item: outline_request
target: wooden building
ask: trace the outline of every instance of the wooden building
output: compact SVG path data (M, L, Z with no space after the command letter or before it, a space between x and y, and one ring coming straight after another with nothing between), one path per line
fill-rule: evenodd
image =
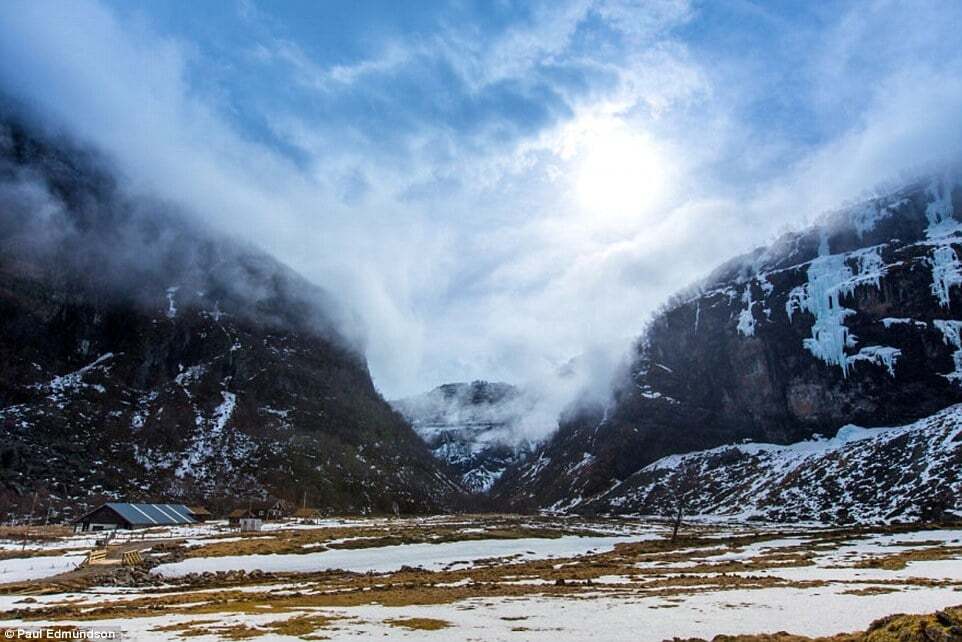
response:
M106 503L78 518L73 523L76 532L87 532L143 528L192 524L197 522L185 505L161 504Z
M283 500L279 500L274 502L250 503L247 507L236 509L228 514L229 525L234 526L239 526L241 518L246 518L259 519L263 521L277 520L286 518L291 516L292 512L291 505Z
M317 523L322 517L321 511L315 508L304 507L299 509L298 509L293 513L293 517L303 523Z
M244 508L242 509L235 509L228 514L228 522L231 527L239 527L241 520L252 519L262 519L257 517L256 511L252 508Z
M186 507L197 522L205 522L213 517L212 513L203 506L196 505Z

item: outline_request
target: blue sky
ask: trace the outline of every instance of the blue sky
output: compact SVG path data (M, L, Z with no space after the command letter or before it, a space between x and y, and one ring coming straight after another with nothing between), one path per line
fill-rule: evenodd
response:
M720 263L910 170L957 154L962 106L962 6L954 2L710 2L609 0L450 2L169 1L81 0L70 2L11 0L0 5L0 87L54 126L99 147L116 160L129 189L181 202L207 224L270 250L359 312L375 382L388 397L413 393L446 381L482 378L538 383L566 398L575 386L605 387L606 375L661 301ZM558 367L579 354L583 368L577 381L556 382Z

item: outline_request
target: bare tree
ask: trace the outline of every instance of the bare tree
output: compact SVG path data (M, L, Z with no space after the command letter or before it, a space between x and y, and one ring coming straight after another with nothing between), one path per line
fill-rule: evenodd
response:
M700 487L698 471L695 466L687 465L683 460L669 475L666 487L669 498L670 516L672 520L672 531L671 542L675 541L683 525L684 518L689 512L689 508L698 495Z

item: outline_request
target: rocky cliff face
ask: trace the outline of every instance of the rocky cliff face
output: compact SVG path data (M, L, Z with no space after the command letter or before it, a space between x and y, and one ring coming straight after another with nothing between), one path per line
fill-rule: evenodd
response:
M879 426L903 424L930 415L962 399L962 298L959 291L962 274L958 253L962 240L962 192L953 176L938 176L835 213L805 232L785 235L777 243L725 264L696 289L678 296L653 319L636 349L631 376L617 391L611 408L583 409L566 419L558 433L523 463L507 471L492 492L495 497L523 508L577 509L619 485L637 471L665 455L702 450L745 440L786 444L811 438L814 434L833 435L843 425Z
M518 425L535 402L517 388L508 384L476 381L471 383L458 383L446 384L426 393L392 402L393 406L406 417L437 458L449 464L459 474L464 487L474 493L486 493L508 466L518 461L530 446L525 442L518 442Z
M8 122L0 130L0 513L78 509L103 497L206 502L216 507L267 497L283 498L333 511L390 511L396 502L401 511L438 511L459 499L459 487L406 423L375 391L358 344L343 335L350 320L319 290L262 253L209 232L163 204L131 199L122 194L95 157L66 143L41 139Z

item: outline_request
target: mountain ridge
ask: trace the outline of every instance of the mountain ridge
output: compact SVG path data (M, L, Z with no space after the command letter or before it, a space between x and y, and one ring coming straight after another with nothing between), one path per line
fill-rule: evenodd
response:
M0 512L14 515L38 509L68 516L101 499L175 499L225 509L238 502L274 498L336 512L434 512L452 509L463 497L459 484L375 389L358 341L341 330L353 331L350 318L327 294L264 253L206 230L169 205L124 194L104 162L93 153L58 139L49 139L8 118L0 128L0 207L4 214L0 237L0 361L4 376L0 382Z
M863 524L924 521L954 521L962 517L958 500L962 493L962 404L957 404L911 424L897 427L863 428L851 425L843 426L831 440L823 437L787 445L751 443L727 445L704 451L668 456L649 464L606 493L592 499L582 510L593 513L669 514L679 506L692 515L709 515L743 521L846 523Z
M843 424L898 425L929 416L962 399L957 381L960 346L956 336L962 312L958 291L962 276L957 250L962 240L958 214L962 195L953 174L914 182L890 193L833 213L808 230L786 234L771 245L723 263L695 290L674 298L651 322L634 349L629 377L618 386L611 406L573 411L556 434L525 460L507 471L491 491L495 499L523 509L575 509L659 458L676 453L699 451L747 439L776 443L800 442L816 434L834 434Z
M392 406L410 421L414 429L432 450L436 458L449 464L458 473L465 488L476 494L485 494L509 465L518 460L531 445L518 435L521 422L534 406L535 400L514 385L498 382L474 381L470 383L450 383L441 385L423 394L392 401Z

